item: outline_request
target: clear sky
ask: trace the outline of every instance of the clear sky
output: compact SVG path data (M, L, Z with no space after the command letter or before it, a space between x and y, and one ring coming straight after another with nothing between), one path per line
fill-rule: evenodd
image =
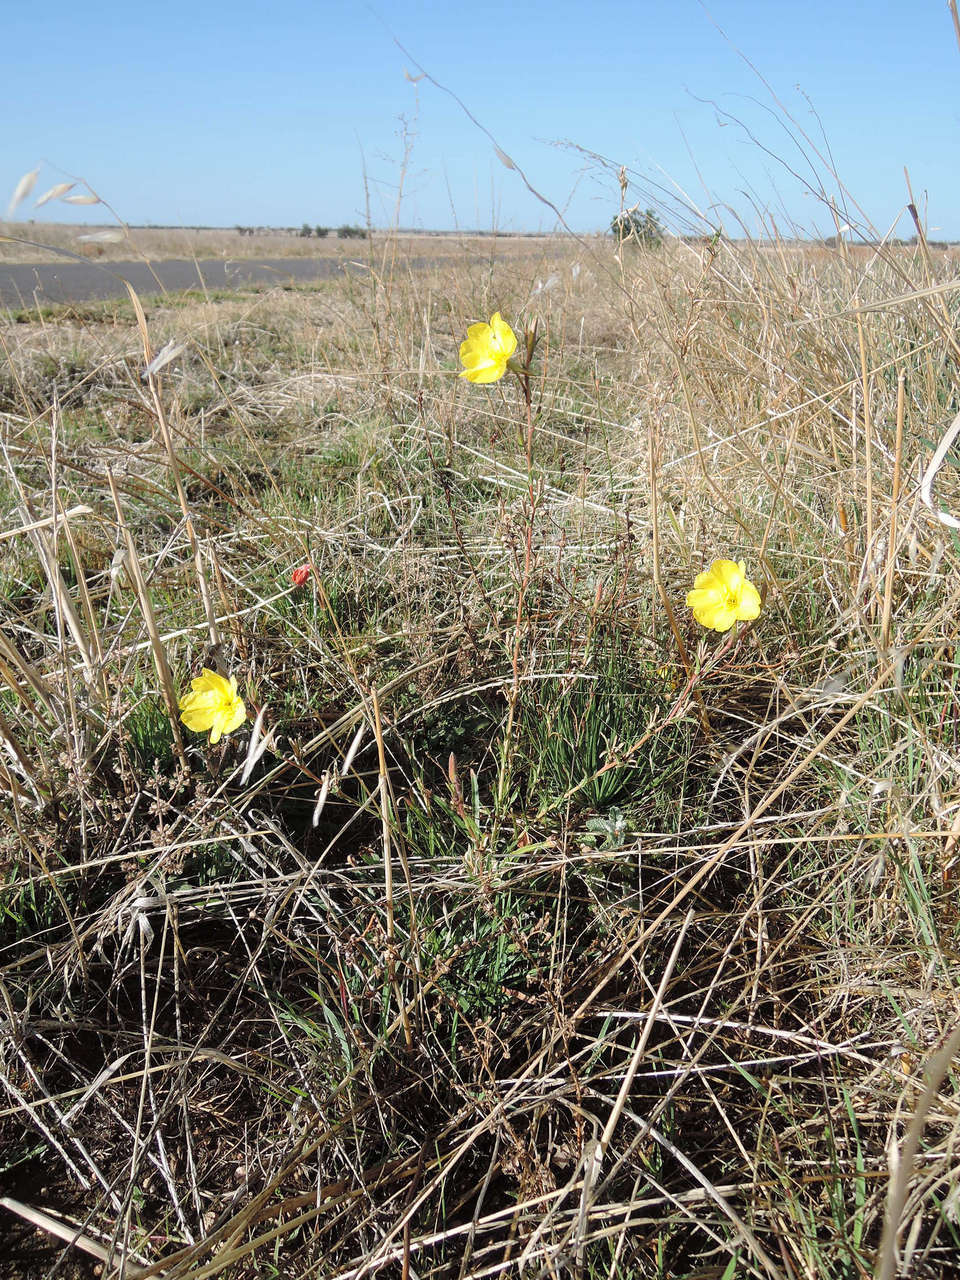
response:
M617 165L629 168L628 203L662 203L663 219L677 227L692 220L679 209L694 206L735 233L738 216L756 233L756 209L770 210L781 230L833 233L830 213L809 189L858 202L844 214L886 232L906 205L905 165L932 237L960 239L960 54L946 0L815 0L789 5L770 0L578 0L485 0L484 4L404 0L276 0L201 0L143 4L48 0L5 5L0 60L6 123L0 135L0 218L21 175L41 166L33 196L16 209L16 220L102 221L101 210L51 203L34 212L32 200L59 181L81 176L131 224L290 225L364 222L367 190L373 224L443 229L552 230L556 218L497 157L489 137L438 84L452 91L576 231L604 229L618 206ZM913 233L905 214L897 233Z

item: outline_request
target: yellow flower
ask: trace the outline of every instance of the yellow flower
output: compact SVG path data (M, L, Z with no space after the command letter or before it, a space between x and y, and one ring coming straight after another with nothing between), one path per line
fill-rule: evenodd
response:
M191 731L202 732L210 730L210 745L216 744L223 734L231 732L243 724L246 718L246 709L237 692L237 677L232 675L228 680L212 670L204 668L200 677L193 679L191 685L192 691L180 699L181 720Z
M696 576L694 589L687 594L686 603L693 611L696 619L702 626L724 633L738 620L751 620L759 617L761 602L758 590L746 579L744 561L737 563L723 558L713 562L709 570Z
M491 383L499 380L505 373L508 362L517 348L517 337L498 312L493 314L489 324L482 322L468 326L468 335L460 347L460 359L465 367L460 375L475 383Z

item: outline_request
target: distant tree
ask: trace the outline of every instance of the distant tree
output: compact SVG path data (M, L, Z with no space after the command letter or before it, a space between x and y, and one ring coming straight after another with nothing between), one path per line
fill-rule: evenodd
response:
M337 229L337 238L346 239L367 238L367 232L361 227L354 225L343 225Z
M309 238L313 234L311 226L307 223L303 223L299 233L301 238Z
M329 233L329 228L318 224L314 229L314 234L316 238L326 238Z
M641 212L637 210L622 210L615 215L611 222L611 231L620 243L632 239L645 247L656 247L663 243L665 231L655 211L649 208Z

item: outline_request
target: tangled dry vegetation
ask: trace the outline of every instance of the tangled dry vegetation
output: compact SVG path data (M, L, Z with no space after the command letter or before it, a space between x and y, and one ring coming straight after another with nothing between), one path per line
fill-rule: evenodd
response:
M948 252L719 241L649 250L556 240L518 261L479 252L414 271L395 246L368 245L369 271L301 293L251 292L209 303L171 298L71 307L54 318L10 315L2 327L3 554L0 560L0 1001L0 1188L5 1276L226 1277L758 1277L948 1276L960 1246L956 1053L960 728L956 684L960 544L919 499L919 474L958 409L956 259ZM540 325L531 452L515 386L471 387L455 376L465 326L494 312ZM703 633L682 603L696 573L720 555L744 560L765 601L759 621L726 637ZM237 674L251 720L213 749L178 723L174 701L204 665ZM960 512L955 456L935 486L941 507Z

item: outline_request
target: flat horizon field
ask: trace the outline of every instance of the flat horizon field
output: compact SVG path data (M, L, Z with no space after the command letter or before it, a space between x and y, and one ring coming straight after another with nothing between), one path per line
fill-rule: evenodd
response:
M696 243L647 237L433 238L428 257L419 239L290 240L291 251L362 257L367 270L295 288L251 288L24 308L0 320L0 1277L471 1280L500 1275L636 1280L848 1280L957 1275L960 793L960 523L957 254L935 246L732 240L720 234ZM145 256L263 251L258 237L130 230Z
M315 226L307 237L297 228L244 228L242 235L238 228L144 227L113 223L81 224L43 223L0 220L0 263L62 262L64 252L92 261L146 260L151 262L183 258L321 257L339 259L365 255L371 244L389 244L395 252L427 242L438 256L458 255L475 250L489 254L494 244L500 251L556 238L553 234L462 231L434 232L372 228L369 240L366 229L354 224L347 228L351 235L338 235L339 227L326 228L326 234L318 238Z

